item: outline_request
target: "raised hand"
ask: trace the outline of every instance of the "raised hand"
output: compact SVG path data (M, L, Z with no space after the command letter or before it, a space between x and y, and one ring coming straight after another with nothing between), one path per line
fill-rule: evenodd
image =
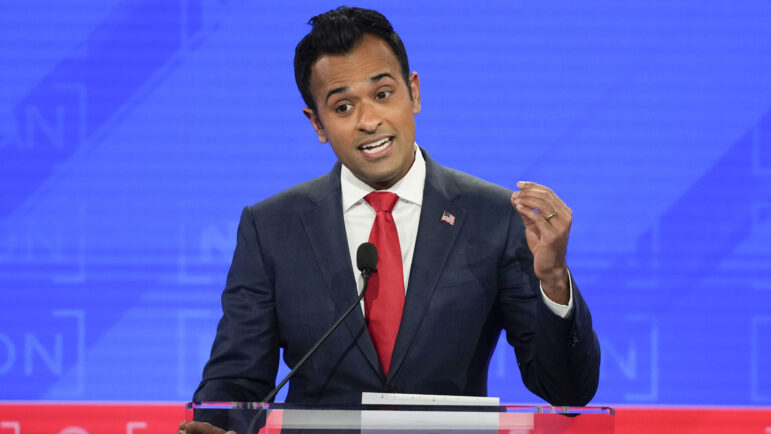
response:
M182 421L179 425L177 434L237 434L233 431L226 431L211 424L207 422L188 422Z
M565 259L570 227L572 223L572 212L552 190L547 187L531 182L519 181L516 186L521 190L513 193L511 197L512 204L521 217L525 225L527 243L534 257L534 270L546 295L555 302L567 305L570 298L567 267Z

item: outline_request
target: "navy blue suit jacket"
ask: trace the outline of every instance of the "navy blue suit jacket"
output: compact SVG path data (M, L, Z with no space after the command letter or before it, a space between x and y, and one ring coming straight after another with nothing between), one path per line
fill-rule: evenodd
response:
M488 364L502 329L515 350L522 379L530 390L555 405L585 405L595 393L599 376L599 349L588 308L574 284L574 310L570 320L557 317L543 303L524 234L524 225L510 203L511 191L439 165L426 155L426 179L418 233L402 319L388 375L384 377L361 310L357 308L290 380L287 402L323 404L360 403L361 391L467 395L486 395ZM194 395L194 401L260 401L274 386L280 347L284 349L284 360L291 368L358 295L342 215L339 162L331 173L285 191L244 210L239 225L236 248L222 298L223 314L201 384ZM455 216L454 226L440 220L444 210Z

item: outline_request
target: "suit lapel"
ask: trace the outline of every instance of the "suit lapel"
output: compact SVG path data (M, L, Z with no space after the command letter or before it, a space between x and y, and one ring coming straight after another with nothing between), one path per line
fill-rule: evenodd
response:
M348 246L344 222L342 215L342 202L339 173L340 167L339 162L319 188L311 192L311 198L317 205L314 209L302 216L302 221L315 257L320 267L331 296L340 315L352 303L357 292ZM361 309L354 309L344 322L352 337L374 370L382 376L382 372L375 349L367 329Z
M442 173L444 169L438 165L424 152L426 163L426 179L417 237L400 328L395 345L388 377L388 382L396 374L418 330L433 295L448 256L452 249L463 224L466 209L453 207L453 200L456 194L454 182ZM455 216L454 225L441 220L444 210Z

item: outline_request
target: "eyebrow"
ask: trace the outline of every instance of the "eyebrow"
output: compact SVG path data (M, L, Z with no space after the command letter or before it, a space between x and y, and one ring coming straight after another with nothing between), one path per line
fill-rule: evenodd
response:
M325 103L328 102L329 98L335 94L343 93L350 88L347 86L343 86L332 89L328 92L325 99ZM378 74L369 78L369 82L374 83L379 81L384 78L388 78L395 79L390 73L386 72L384 73Z

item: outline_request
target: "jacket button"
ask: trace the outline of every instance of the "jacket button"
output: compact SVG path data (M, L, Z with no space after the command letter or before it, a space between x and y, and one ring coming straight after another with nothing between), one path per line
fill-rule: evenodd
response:
M385 393L399 393L399 391L397 387L393 385L390 384L386 386L384 390Z

